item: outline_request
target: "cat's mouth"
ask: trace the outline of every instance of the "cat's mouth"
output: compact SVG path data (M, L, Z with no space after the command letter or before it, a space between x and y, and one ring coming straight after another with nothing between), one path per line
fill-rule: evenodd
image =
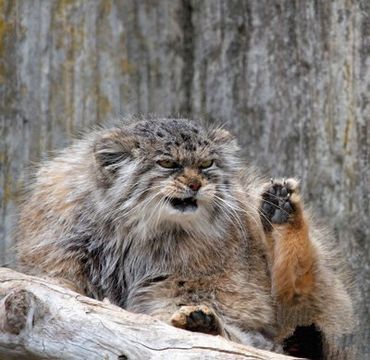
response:
M173 198L169 199L169 202L173 208L179 211L184 212L192 212L196 211L198 207L197 200L193 197L190 197L186 198Z

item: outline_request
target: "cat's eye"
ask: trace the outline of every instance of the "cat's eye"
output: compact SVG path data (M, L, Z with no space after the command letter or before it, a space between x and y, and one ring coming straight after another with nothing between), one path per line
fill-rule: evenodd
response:
M199 168L204 169L210 168L213 165L214 161L215 160L207 160L203 161L203 162L199 164Z
M161 166L161 167L171 169L180 167L179 166L179 164L174 161L170 160L160 160L156 162Z

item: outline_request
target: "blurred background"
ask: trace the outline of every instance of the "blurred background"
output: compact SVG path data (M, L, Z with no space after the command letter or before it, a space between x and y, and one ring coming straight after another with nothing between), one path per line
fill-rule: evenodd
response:
M360 348L359 359L364 359L369 352L370 274L370 41L370 0L299 1L295 0L123 0L0 0L0 265L12 262L12 244L11 229L15 218L18 195L28 176L26 171L33 162L68 144L79 131L112 118L132 114L172 115L223 121L237 134L246 158L272 176L296 176L301 177L305 200L314 207L318 216L331 226L353 272L359 289L357 335L344 340Z

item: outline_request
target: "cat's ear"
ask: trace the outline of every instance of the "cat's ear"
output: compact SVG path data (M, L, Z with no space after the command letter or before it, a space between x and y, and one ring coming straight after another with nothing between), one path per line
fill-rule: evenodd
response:
M212 140L216 143L219 144L224 144L232 141L235 140L235 137L228 131L222 128L217 128L212 130L210 135Z
M231 145L237 147L237 141L235 137L228 131L223 128L217 128L212 130L211 129L210 137L213 142L220 145Z
M238 143L236 138L228 131L223 128L218 128L211 130L210 137L211 140L220 147L224 153L227 153L231 155L238 153L239 149Z
M99 172L108 179L112 179L121 165L123 161L132 157L134 150L138 148L138 143L133 135L124 133L121 129L111 130L102 134L95 142L94 151L94 155Z

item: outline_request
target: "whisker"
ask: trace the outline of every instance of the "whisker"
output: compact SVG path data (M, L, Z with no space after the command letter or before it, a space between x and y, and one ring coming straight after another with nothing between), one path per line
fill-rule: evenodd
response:
M260 216L264 218L267 223L274 229L276 229L276 227L274 225L266 216L262 211L261 208L259 208L255 206L252 207L251 203L246 202L248 203L244 204L246 206L252 209L252 213L253 213L257 212ZM251 214L246 211L242 208L239 207L238 210L239 211L245 212L248 216L249 214L249 218L251 218ZM287 213L286 210L282 209L281 207L270 202L266 201L267 202L276 207ZM256 219L255 219L252 217L255 223L258 224ZM262 197L259 197L260 200L263 201ZM219 187L222 188L222 187L223 186ZM223 187L226 188L226 187L227 186Z
M242 224L240 217L238 213L238 208L235 208L233 205L226 201L222 198L216 195L214 195L215 200L218 201L219 204L222 204L221 209L225 210L230 210L231 213L229 213L232 217L237 223L244 237L245 236L246 237L245 229L245 225Z

